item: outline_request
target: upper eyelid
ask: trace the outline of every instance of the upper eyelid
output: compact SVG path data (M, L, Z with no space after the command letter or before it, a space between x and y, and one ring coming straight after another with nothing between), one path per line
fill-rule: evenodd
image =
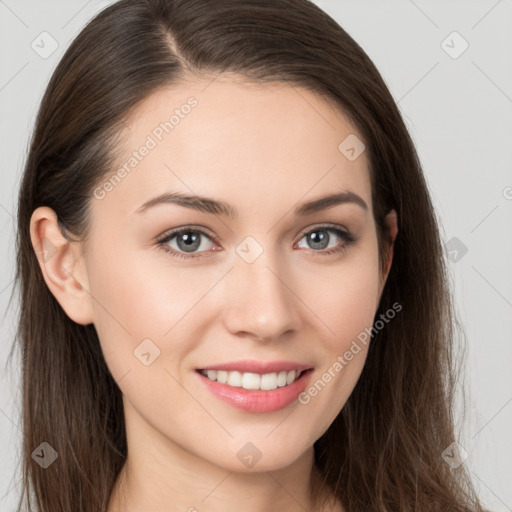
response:
M157 242L161 242L168 239L171 239L180 234L184 232L191 231L198 232L217 242L220 239L215 235L211 235L206 228L202 228L191 226L183 226L185 227L172 229L164 233L157 238Z
M192 225L188 226L184 226L179 228L174 228L165 232L157 238L162 239L172 235L176 235L186 231L197 231L206 235L214 240L219 240L219 237L217 235L209 233L209 229L201 226L199 227ZM303 229L298 232L303 236L303 235L315 229L327 228L328 229L337 229L345 232L350 234L350 230L345 227L338 224L332 223L318 223Z
M347 233L351 233L349 232L351 231L344 227L337 224L329 223L319 223L321 224L314 225L304 229L300 231L301 235L302 236L307 233L314 230L315 229L321 229L323 228L327 230L331 229L336 230L343 231Z

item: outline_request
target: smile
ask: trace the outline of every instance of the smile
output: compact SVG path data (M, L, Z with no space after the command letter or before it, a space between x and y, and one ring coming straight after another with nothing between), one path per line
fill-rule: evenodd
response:
M195 373L208 391L217 398L235 408L250 413L268 413L282 409L296 402L298 404L298 396L307 386L314 369L309 366L277 363L269 364L259 364L249 363L244 365L239 363L224 364L222 368L197 369ZM238 366L238 370L233 369Z
M296 370L284 371L261 374L248 372L213 370L201 370L200 373L209 379L233 387L241 388L249 390L263 390L267 391L272 390L289 385L296 381L304 371Z

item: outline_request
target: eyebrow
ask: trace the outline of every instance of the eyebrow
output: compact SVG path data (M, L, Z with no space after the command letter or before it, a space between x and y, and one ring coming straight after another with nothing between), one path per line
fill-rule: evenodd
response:
M234 219L238 217L238 213L235 209L225 202L206 197L195 195L189 195L176 192L167 192L148 200L139 207L134 213L141 213L155 206L165 204L175 204L202 212L213 214L219 214ZM357 205L367 212L368 206L364 200L358 195L350 191L345 191L315 199L296 207L294 211L295 215L300 217L309 215L340 204L344 204L348 203Z

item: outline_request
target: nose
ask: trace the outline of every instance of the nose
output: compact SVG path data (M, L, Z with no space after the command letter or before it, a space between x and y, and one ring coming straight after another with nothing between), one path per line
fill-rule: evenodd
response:
M235 261L235 267L226 277L224 285L224 298L223 316L226 329L233 335L251 337L259 341L270 341L280 339L285 335L289 335L300 328L300 320L299 307L301 302L294 290L292 273L282 265L278 265L275 258L268 257L266 250L256 261L249 263L241 259Z

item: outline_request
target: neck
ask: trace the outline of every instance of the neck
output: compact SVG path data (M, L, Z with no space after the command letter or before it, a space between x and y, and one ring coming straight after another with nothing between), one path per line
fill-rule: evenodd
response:
M155 438L150 435L137 437L152 440L145 443L132 439L127 425L128 457L118 477L111 495L107 512L168 512L172 511L193 512L227 512L243 510L247 512L269 512L286 510L290 512L319 511L337 511L341 510L333 498L325 500L327 495L325 491L318 497L311 492L320 485L320 476L314 465L314 451L312 446L288 467L272 471L238 473L224 469L185 450L168 439L161 442L153 442Z

